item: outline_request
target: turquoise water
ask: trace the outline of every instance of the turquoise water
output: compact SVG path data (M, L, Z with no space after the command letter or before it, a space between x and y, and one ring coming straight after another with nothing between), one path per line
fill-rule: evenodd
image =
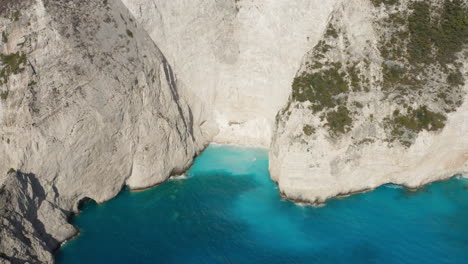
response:
M73 222L81 231L80 236L66 244L56 255L58 263L66 264L81 263L297 263L468 263L468 179L458 178L432 184L415 192L391 185L381 187L374 191L329 201L324 207L316 208L308 206L302 207L281 199L276 186L269 178L267 150L226 146L212 145L198 158L187 174L187 179L172 180L155 188L142 192L125 191L113 200L102 205L88 204L80 215L74 218Z

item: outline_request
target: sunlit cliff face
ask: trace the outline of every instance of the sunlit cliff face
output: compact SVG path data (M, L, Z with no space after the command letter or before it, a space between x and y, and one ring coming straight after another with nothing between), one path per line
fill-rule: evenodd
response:
M276 113L285 103L290 93L292 80L299 68L303 55L316 44L325 28L329 16L336 1L303 0L285 1L234 1L230 0L218 1L191 1L123 0L125 4L147 31L174 67L177 77L184 85L187 93L195 97L199 97L204 104L201 108L194 106L194 112L200 112L207 119L214 119L221 130L214 140L220 142L251 144L269 146Z

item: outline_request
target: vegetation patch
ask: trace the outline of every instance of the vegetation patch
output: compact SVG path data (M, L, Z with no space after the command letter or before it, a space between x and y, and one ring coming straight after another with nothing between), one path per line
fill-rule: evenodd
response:
M372 138L365 138L361 140L354 144L358 146L366 144L371 144L375 142L376 141Z
M13 13L13 17L12 17L14 21L19 21L19 20L21 16L21 12L18 10Z
M359 69L358 69L356 64L348 68L348 73L350 80L351 86L354 92L355 91L359 91L361 90L359 73L360 73Z
M319 113L332 135L344 134L352 129L354 115L361 111L370 96L363 95L362 91L369 92L372 85L384 92L379 100L383 102L403 106L403 114L397 112L383 120L388 137L392 141L397 139L408 147L421 130L434 131L442 129L445 125L447 112L454 111L462 104L465 97L463 86L465 82L461 69L461 63L457 62L460 54L467 57L468 53L458 53L468 46L468 3L464 0L450 0L430 1L410 0L408 8L398 0L370 0L375 7L386 7L387 16L383 16L375 25L377 32L382 32L378 47L383 60L381 65L382 77L374 72L368 57L357 61L346 59L346 61L336 62L335 57L350 55L349 42L336 25L330 22L324 33L323 39L317 44L305 65L307 70L297 75L292 84L292 93L289 104L293 101L306 103L313 114ZM316 128L305 124L303 131L305 135L312 135ZM334 39L340 37L346 45L337 47ZM283 109L282 115L289 114L289 106ZM413 110L409 105L423 105ZM441 109L439 114L428 109ZM371 114L371 122L375 121Z
M328 27L327 28L325 35L325 37L339 38L338 37L338 33L336 29L334 28L333 24L330 23Z
M335 135L343 134L350 131L351 130L352 122L352 118L351 118L349 110L344 106L339 106L337 110L335 111L328 112L326 115L327 123L326 125L330 128L330 132Z
M451 85L452 86L459 86L464 85L464 79L462 73L457 69L456 71L452 72L449 73L447 77L447 83Z
M8 98L9 92L10 91L4 91L0 92L0 97L2 100L6 100Z
M310 125L304 125L303 130L304 134L308 136L310 136L316 132L316 129Z
M8 41L8 37L6 32L2 32L2 41L3 43L7 43Z
M370 1L374 4L373 5L377 7L383 4L388 5L392 5L399 4L399 0L372 0Z
M436 113L429 111L425 105L415 110L409 108L406 115L397 114L390 118L386 118L386 124L391 128L389 137L393 140L397 138L405 145L410 146L415 134L423 130L437 130L443 127L446 120L445 114L456 110L461 104L464 93L461 87L464 85L464 77L460 71L461 64L457 63L457 54L463 50L468 42L468 4L462 0L443 0L438 3L434 1L410 1L409 12L398 12L390 15L380 23L383 33L379 47L381 54L384 60L382 64L383 82L382 88L397 103L406 105L415 100L436 102L444 112ZM372 1L379 6L384 1Z
M311 109L315 112L319 112L325 108L332 108L341 103L339 95L348 92L348 86L346 80L344 79L345 73L340 73L339 71L340 65L337 64L329 69L313 73L304 73L294 79L292 86L293 90L292 96L295 101L304 102L308 101L312 103Z
M127 29L126 32L126 33L129 37L133 38L133 34L132 31L131 31Z
M1 65L0 74L0 85L7 83L9 78L11 74L17 74L23 71L24 69L23 67L26 63L26 55L22 53L19 52L7 55L4 54L0 54L0 61Z
M434 59L443 65L453 62L456 58L456 54L462 50L468 39L468 5L462 0L445 0L442 7L438 7L428 1L421 1L413 2L411 6L412 13L408 18L408 27L410 35L410 40L408 46L408 52L412 60L419 63L431 63Z
M434 23L435 32L433 34L433 39L434 43L437 48L437 57L440 62L447 63L452 62L455 58L456 53L460 52L468 41L468 4L463 0L445 0L441 11L440 12L440 19Z
M429 55L432 51L431 34L432 34L431 17L430 6L428 2L422 1L420 2L414 2L411 7L412 13L408 19L408 29L410 34L410 38L408 46L408 50L409 56L411 61L421 63L428 63L432 61Z
M400 113L397 109L391 118L386 118L386 126L391 129L391 134L392 136L391 141L399 139L402 144L408 146L413 142L409 141L415 137L413 136L423 130L432 131L436 131L442 129L445 125L446 118L443 114L430 111L426 106L422 106L417 109L408 109L408 113L405 115L400 114Z
M28 87L31 87L36 85L37 83L37 82L33 80L28 83Z

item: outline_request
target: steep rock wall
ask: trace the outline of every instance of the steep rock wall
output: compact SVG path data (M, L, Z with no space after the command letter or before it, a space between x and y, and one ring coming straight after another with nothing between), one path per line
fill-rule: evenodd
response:
M24 1L0 1L0 30L2 37L0 44L0 183L4 183L9 195L1 197L0 206L7 211L11 198L22 202L24 185L7 184L12 175L5 177L6 173L10 168L33 175L42 186L49 186L40 199L45 199L52 206L68 212L75 210L82 199L92 199L99 203L111 199L126 185L132 188L144 188L163 182L172 174L182 172L191 164L193 158L212 137L214 132L187 104L185 95L180 93L180 85L169 63L143 28L139 25L125 6L119 1L28 0ZM37 233L34 226L20 231L28 238L34 237L35 244L25 243L31 239L17 239L6 223L2 228L0 253L13 263L21 263L25 256L37 256L30 259L31 263L52 263L49 251L71 234L56 237L53 244L44 240L53 235L50 229ZM43 207L36 202L27 206L32 212ZM52 224L58 219L52 215L44 221ZM23 223L13 224L28 226L26 217ZM9 190L9 185L19 189ZM18 210L25 209L19 205Z
M180 80L186 85L193 97L199 97L203 103L203 111L208 120L215 120L220 130L214 140L218 142L248 144L269 146L274 118L278 110L287 100L290 84L299 65L303 54L314 46L324 28L335 1L303 0L284 1L270 0L261 1L241 0L223 0L219 1L203 0L182 0L174 1L152 0L122 0L149 33L174 67Z
M292 92L288 102L278 114L276 128L270 153L270 170L272 178L277 181L281 192L291 199L319 203L337 195L372 189L387 183L401 184L410 187L418 187L429 182L468 172L468 120L467 83L466 22L467 7L464 1L404 1L351 0L341 2L334 12L320 42L306 56L292 86Z
M67 222L67 214L56 206L53 202L50 202L51 194L55 193L52 186L41 182L32 174L24 174L12 171L8 174L4 184L0 185L0 263L53 263L53 258L51 251L59 246L60 242L76 234L77 230Z

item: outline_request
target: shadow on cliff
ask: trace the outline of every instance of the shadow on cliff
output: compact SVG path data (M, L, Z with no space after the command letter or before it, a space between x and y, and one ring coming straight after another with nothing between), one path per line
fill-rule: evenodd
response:
M48 210L60 210L65 218L65 213L50 202L46 200L46 193L43 186L34 174L17 171L9 173L0 193L0 215L7 220L0 224L1 229L0 232L5 240L16 241L16 244L21 243L25 248L28 256L23 256L14 245L9 248L7 244L0 243L2 250L2 257L12 263L25 263L34 260L34 263L41 263L36 254L37 241L32 241L32 239L39 241L39 246L50 251L58 248L60 244L52 235L47 232L44 224L39 218L38 212L41 206L46 206L46 211L44 214L52 213ZM25 259L20 258L25 257Z

